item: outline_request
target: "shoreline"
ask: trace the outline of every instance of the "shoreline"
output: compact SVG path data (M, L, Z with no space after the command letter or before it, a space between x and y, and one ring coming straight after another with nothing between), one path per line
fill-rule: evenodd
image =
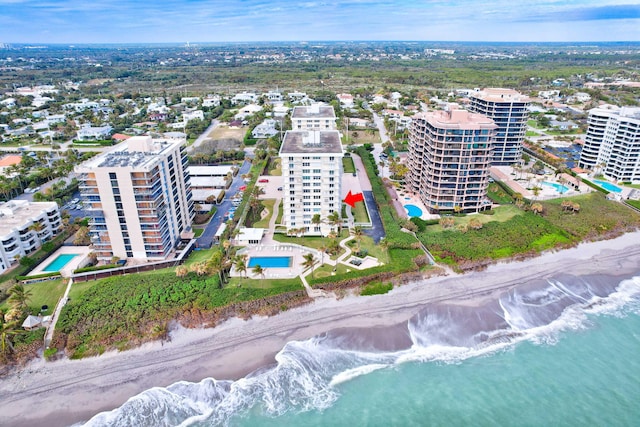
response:
M368 328L398 324L408 320L427 304L445 301L460 305L475 305L500 293L533 280L564 273L573 275L606 274L613 276L629 276L638 271L640 263L640 231L609 240L581 244L573 248L545 253L538 257L522 261L500 262L482 271L435 277L419 283L412 283L393 289L389 294L368 297L350 296L340 300L322 299L268 318L257 317L247 320L231 319L214 328L189 330L179 327L171 330L171 342L153 342L122 353L110 352L98 357L50 362L39 359L4 378L0 383L0 404L3 408L0 418L0 425L27 426L49 426L68 425L87 420L99 412L114 409L136 394L153 387L164 387L179 381L197 382L207 377L235 380L275 362L274 357L288 341L307 339L318 334L341 328Z

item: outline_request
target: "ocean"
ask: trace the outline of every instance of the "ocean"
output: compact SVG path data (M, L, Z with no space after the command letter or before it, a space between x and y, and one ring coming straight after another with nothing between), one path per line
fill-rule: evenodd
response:
M542 425L565 426L587 425L634 426L640 423L640 277L627 278L599 275L581 277L562 275L548 280L540 280L521 286L477 306L467 303L426 305L422 311L404 324L379 328L337 330L303 341L289 342L276 357L276 364L259 370L237 381L219 381L209 378L197 383L180 382L165 388L153 388L131 398L120 408L96 415L86 426L215 426L449 426Z

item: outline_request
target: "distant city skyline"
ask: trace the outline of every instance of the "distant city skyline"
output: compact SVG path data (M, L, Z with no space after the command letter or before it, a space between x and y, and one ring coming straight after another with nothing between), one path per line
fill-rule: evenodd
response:
M576 41L640 41L640 4L635 0L535 0L520 2L509 0L414 0L348 0L342 1L226 0L222 1L190 0L170 0L155 2L124 0L47 0L0 0L0 43L138 43L267 41L345 40L487 41L515 41L567 42Z

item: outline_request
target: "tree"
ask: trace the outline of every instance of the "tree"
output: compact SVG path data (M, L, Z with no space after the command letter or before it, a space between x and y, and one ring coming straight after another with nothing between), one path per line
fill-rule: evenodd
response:
M204 276L208 271L207 266L205 262L197 262L199 263L195 263L190 266L190 271L194 272L197 276Z
M342 219L340 214L338 211L334 211L330 214L329 214L327 218L330 224L335 227L338 235L340 234L342 225Z
M19 284L12 287L9 291L9 296L8 301L11 307L19 310L24 313L28 308L28 304L32 296L32 292L24 287L24 285Z
M328 245L327 244L323 242L319 247L318 250L320 251L321 255L321 265L325 264L324 263L324 257L325 253L328 249Z
M313 268L317 261L312 253L308 253L304 255L303 256L304 260L302 264L305 270L311 268L311 274L312 278L314 277L314 273Z
M224 255L222 251L218 250L213 252L210 258L206 263L207 269L210 274L217 273L219 278L219 287L222 288L224 284Z
M264 280L264 270L258 263L257 265L253 267L252 272L254 275L258 275L262 277Z
M242 276L243 272L246 278L246 276L247 269L246 262L247 255L242 254L244 255L237 256L235 260L235 264L236 271L238 271Z
M361 248L360 247L361 240L364 233L363 227L359 226L355 226L353 230L353 234L355 238L357 245L357 251L355 252L359 253Z
M531 209L533 213L538 214L542 214L543 210L543 208L542 204L538 203L534 203L531 205Z
M76 245L86 245L90 244L90 240L88 227L82 226L83 227L79 227L78 231L76 233L73 243Z
M189 270L186 266L182 265L178 266L177 265L175 272L176 272L176 276L181 278L186 276L189 272Z
M9 350L13 351L13 345L11 337L17 335L22 332L18 328L17 322L10 322L6 321L3 313L0 313L0 349L2 354L6 354Z
M469 227L475 230L478 230L482 228L483 226L482 222L477 218L472 218L469 222Z
M321 222L321 218L320 214L314 214L311 220L311 221L314 226L314 231L319 231L319 226Z
M523 199L523 195L520 193L515 193L514 196L516 203L515 203L517 207L521 208L522 207L524 203Z

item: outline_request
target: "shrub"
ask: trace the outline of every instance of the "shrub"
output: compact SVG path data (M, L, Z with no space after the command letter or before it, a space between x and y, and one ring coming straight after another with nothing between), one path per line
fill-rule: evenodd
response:
M390 283L382 283L378 282L376 283L372 283L366 286L361 290L360 295L363 296L367 296L383 294L387 293L393 289L393 285Z

